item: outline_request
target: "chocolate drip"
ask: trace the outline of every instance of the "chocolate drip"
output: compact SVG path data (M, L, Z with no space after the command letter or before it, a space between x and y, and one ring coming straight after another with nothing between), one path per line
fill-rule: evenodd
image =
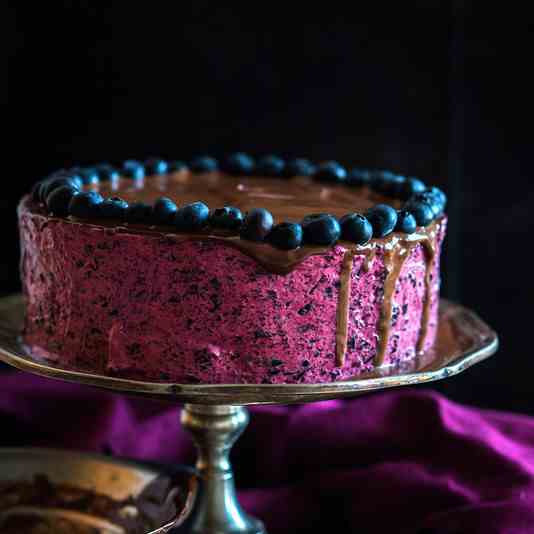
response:
M404 263L409 255L409 248L402 245L398 245L386 250L384 254L384 263L386 271L386 278L384 282L383 299L381 313L378 328L378 342L377 349L374 361L375 365L382 365L388 345L390 332L393 307L393 299L397 282L399 278Z
M385 239L377 240L365 246L352 249L347 249L344 255L340 276L340 284L337 313L336 346L336 366L340 367L344 365L347 346L352 272L353 261L355 256L364 256L361 268L364 272L368 272L376 255L378 246L383 247L386 276L384 283L384 292L378 328L378 344L375 359L375 365L380 365L384 362L390 334L393 309L393 300L398 280L405 262L409 257L413 249L420 244L425 252L426 269L425 282L425 299L423 310L418 348L424 344L430 316L431 276L436 247L436 237L439 226L433 230L411 235L393 234Z
M373 247L369 249L368 248L365 259L362 265L362 268L364 272L369 272L369 271L376 256L376 249L377 248Z
M290 273L301 263L311 256L323 254L331 249L331 246L303 246L297 249L288 251L276 249L267 243L261 243L244 240L227 232L209 229L196 233L179 233L171 226L163 226L157 227L138 224L126 224L120 221L106 220L83 220L70 217L65 219L47 215L44 209L33 204L27 196L19 209L23 210L28 209L32 212L42 216L42 224L53 224L57 223L78 224L86 227L105 228L108 232L147 235L172 240L178 243L185 241L222 241L252 258L268 271L274 274L283 275ZM356 247L356 254L366 256L363 268L366 272L370 269L376 253L376 248L380 246L388 247L400 240L404 243L414 236L405 236L401 234L393 233L385 238L373 239L368 245ZM421 235L425 235L438 223L433 223L430 227L421 230ZM339 245L343 247L355 246L340 240Z
M378 328L378 343L374 363L378 366L384 363L390 335L393 306L393 300L398 280L405 262L415 247L420 244L423 248L426 266L425 283L425 296L419 336L417 344L417 351L420 352L423 348L430 318L431 302L431 278L433 262L436 253L437 237L440 227L438 222L422 234L414 234L403 239L392 240L387 245L384 255L384 261L386 272L386 279L384 283L384 292L381 313Z
M423 244L426 260L425 289L425 297L423 305L423 311L421 319L421 326L416 348L417 352L420 353L423 351L429 324L431 308L432 282L432 274L437 247L436 245L437 237L437 233L435 230L429 237L429 239L423 242Z

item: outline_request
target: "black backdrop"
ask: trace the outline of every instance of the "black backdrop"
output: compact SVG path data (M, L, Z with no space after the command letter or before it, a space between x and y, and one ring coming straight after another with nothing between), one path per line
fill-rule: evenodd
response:
M336 159L344 163L389 168L404 174L413 174L443 186L450 195L450 226L444 265L444 295L478 310L501 334L502 348L497 357L460 377L435 386L456 399L484 405L534 412L529 393L534 364L529 343L530 306L534 288L528 256L531 222L530 157L532 138L528 130L533 85L526 80L532 46L527 14L454 1L376 2L351 13L323 6L318 10L255 4L229 8L206 1L163 3L108 2L108 7L95 9L89 1L3 4L0 25L5 43L0 52L6 76L0 87L1 124L4 134L2 193L0 197L2 252L0 259L0 294L19 289L15 204L31 183L57 167L154 155L181 158L207 153L218 155L238 149L260 154L305 155L317 160Z

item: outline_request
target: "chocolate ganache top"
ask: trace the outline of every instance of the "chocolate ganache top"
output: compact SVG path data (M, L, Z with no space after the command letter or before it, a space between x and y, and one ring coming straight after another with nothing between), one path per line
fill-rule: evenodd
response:
M346 170L336 162L329 162L316 166L305 160L286 162L273 156L261 159L257 164L248 156L239 153L226 160L234 163L230 170L220 171L217 160L208 157L195 159L189 166L178 162L170 165L164 160L150 160L144 164L131 160L124 163L120 169L106 164L88 168L76 168L58 171L35 185L25 205L34 213L52 219L59 217L73 224L94 224L110 227L119 232L157 233L177 239L222 239L253 257L273 272L287 273L309 255L323 252L341 240L355 250L374 248L381 243L420 242L435 234L436 224L442 219L446 201L445 194L435 187L427 188L419 179L402 177L386 171Z
M122 179L115 184L105 182L85 187L97 191L106 197L117 196L129 202L145 202L153 204L162 196L168 197L179 206L201 200L211 208L217 208L225 206L235 206L245 213L254 208L264 208L270 211L277 222L288 221L299 223L306 215L325 211L339 218L350 212L364 213L373 206L379 203L388 203L395 207L400 207L401 202L372 191L368 188L350 188L343 184L318 182L309 177L298 177L285 181L276 178L264 177L229 176L219 172L212 173L196 174L189 171L182 171L177 173L147 177L141 185L130 179Z

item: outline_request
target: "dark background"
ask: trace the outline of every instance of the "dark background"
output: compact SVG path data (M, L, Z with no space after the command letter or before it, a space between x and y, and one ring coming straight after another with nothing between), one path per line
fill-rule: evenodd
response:
M295 12L257 3L229 8L205 1L154 4L110 1L108 8L95 8L87 1L4 4L0 10L1 60L6 76L0 87L1 126L4 133L2 161L0 294L18 291L18 241L15 210L18 199L32 183L54 169L71 165L159 155L181 159L204 153L219 155L236 150L338 160L344 163L387 168L441 185L449 193L450 228L443 265L444 295L476 309L501 335L501 350L496 357L461 376L434 386L453 398L485 406L534 412L530 396L534 367L529 328L534 289L530 259L532 135L530 131L533 85L525 76L531 67L532 44L528 14L469 2L377 2L353 12L295 7Z

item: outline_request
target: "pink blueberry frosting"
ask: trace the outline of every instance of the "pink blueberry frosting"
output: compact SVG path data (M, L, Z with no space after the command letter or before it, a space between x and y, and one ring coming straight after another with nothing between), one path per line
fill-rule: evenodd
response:
M338 314L342 291L345 253L351 246L342 244L306 257L287 274L275 274L223 239L192 238L185 240L172 235L152 233L50 217L33 209L30 201L24 198L18 210L22 249L22 282L27 305L24 341L32 351L66 367L88 369L129 378L186 383L313 383L347 379L380 365L392 364L414 358L421 334L423 350L432 345L436 334L439 293L439 254L447 223L444 217L434 224L434 256L419 242L407 249L391 298L391 317L386 329L380 327L384 311L386 281L392 274L388 255L393 241L377 240L372 254L356 247L349 275L348 321L342 365L335 356L340 334ZM377 360L379 343L386 343L383 362ZM428 306L428 322L424 325L425 301Z

